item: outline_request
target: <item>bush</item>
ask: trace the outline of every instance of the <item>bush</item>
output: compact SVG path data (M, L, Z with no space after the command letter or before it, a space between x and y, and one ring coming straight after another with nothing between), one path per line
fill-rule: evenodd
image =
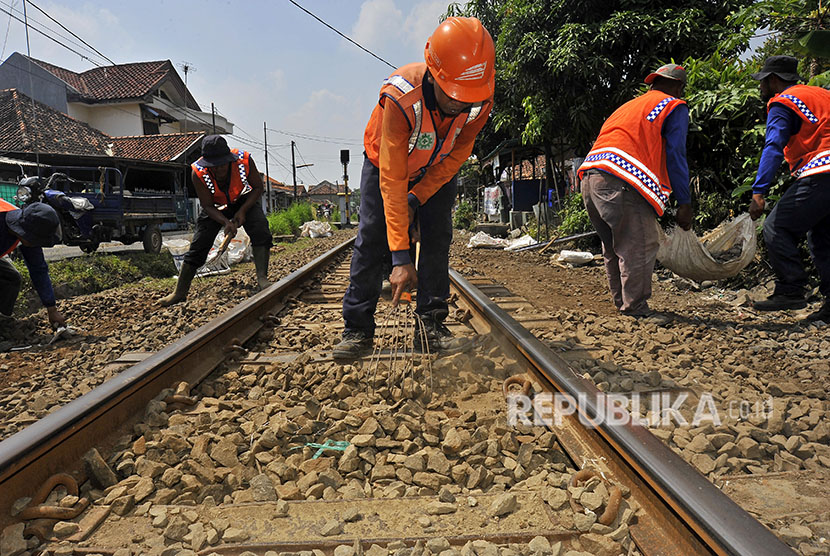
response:
M161 254L134 253L115 255L96 254L57 261L49 262L49 273L57 298L63 298L78 295L95 293L147 278L166 278L178 274L171 255L166 252ZM18 299L25 302L17 304L15 312L19 314L40 305L37 295L32 286L27 267L22 259L12 261L22 277L21 290Z
M469 230L473 229L476 223L476 217L475 212L471 204L466 201L461 201L457 206L453 218L453 226L458 229Z
M306 222L314 219L314 213L310 203L296 203L285 209L275 213L270 213L267 217L270 231L274 235L285 235L298 234L301 225Z
M564 206L560 212L561 222L557 230L558 236L563 237L591 231L593 227L583 202L581 193L577 192L564 197Z

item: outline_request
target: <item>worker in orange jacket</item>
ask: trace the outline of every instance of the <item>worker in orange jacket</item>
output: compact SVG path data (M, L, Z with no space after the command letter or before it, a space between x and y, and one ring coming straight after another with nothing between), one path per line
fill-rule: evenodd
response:
M648 75L644 82L650 86L649 91L622 105L605 121L591 150L578 170L583 200L590 219L601 239L606 272L614 304L621 314L664 322L668 319L667 315L655 314L647 304L652 292L651 283L658 248L658 225L655 219L664 213L669 201L669 195L673 194L678 204L676 219L678 225L685 230L691 229L692 214L686 146L689 117L686 103L682 98L686 82L686 71L678 64L666 64Z
M226 238L235 236L239 227L243 227L251 240L253 261L255 265L257 285L261 291L271 285L267 277L272 237L268 223L259 201L263 191L262 178L248 152L237 149L230 149L224 137L217 135L205 136L202 142L202 156L191 165L191 182L199 198L201 209L192 241L184 259L174 292L160 299L159 304L166 307L185 300L198 269L205 263L218 233L222 230Z
M776 276L774 292L767 299L754 302L754 309L765 311L806 308L809 278L801 259L800 244L806 236L812 258L820 279L819 290L825 300L819 309L806 316L806 321L830 323L830 91L820 87L799 84L798 59L788 56L772 56L767 59L761 71L752 75L760 84L761 96L768 106L765 140L749 210L751 217L756 220L764 211L765 199L784 158L795 180L782 195L764 221L763 234L770 262Z
M495 77L495 52L493 40L480 21L474 18L450 17L439 26L426 43L424 63L412 63L397 69L384 82L364 135L365 158L362 172L359 228L350 268L350 284L344 297L343 308L345 327L342 340L334 349L333 357L347 359L371 350L375 328L374 314L381 290L383 262L391 256L393 268L390 276L395 304L404 291L418 286L416 312L425 324L430 351L452 348L453 338L443 322L448 313L449 282L448 269L452 228L451 211L456 195L456 174L471 154L475 139L487 120L492 106ZM419 227L422 247L420 265L416 271L410 251L415 224Z

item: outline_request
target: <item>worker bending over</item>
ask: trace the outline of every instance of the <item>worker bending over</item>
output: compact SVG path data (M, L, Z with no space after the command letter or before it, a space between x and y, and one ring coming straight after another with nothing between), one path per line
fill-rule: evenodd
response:
M384 82L364 135L365 158L362 171L359 227L350 267L350 284L343 300L344 334L332 354L337 358L354 358L371 349L375 330L374 314L381 291L383 267L391 252L393 303L397 303L402 293L417 286L416 312L425 324L430 351L453 348L453 338L443 322L448 314L449 280L449 249L452 237L452 210L457 190L455 176L472 151L475 139L487 120L491 109L495 78L495 53L493 39L476 18L450 17L439 26L426 43L424 63L413 63L397 69ZM415 226L420 228L421 253L420 265L416 273L410 249ZM415 336L416 348L421 349L420 336Z
M272 238L267 221L259 202L263 189L262 179L249 153L236 149L230 150L223 136L211 135L204 138L202 144L202 157L192 164L191 180L200 201L201 208L192 242L183 262L174 292L160 300L161 306L168 306L184 300L197 271L204 263L219 231L223 230L226 237L235 237L238 227L243 227L250 238L258 285L261 290L270 285L267 275Z
M51 247L61 240L59 216L52 207L44 203L36 202L21 209L0 199L0 320L9 320L21 287L21 278L20 274L7 256L18 247L28 270L33 285L42 303L47 310L48 319L54 329L66 325L65 317L57 308L55 296L42 248Z
M830 91L819 87L798 84L797 60L789 56L772 56L766 60L761 71L752 75L760 84L761 97L768 109L765 140L749 210L751 217L756 219L763 213L765 198L782 160L786 160L796 181L785 191L765 220L763 234L771 265L776 276L774 293L766 299L753 304L756 309L764 311L805 308L807 304L805 297L808 277L801 260L799 245L806 235L812 258L820 277L820 291L825 301L818 310L807 316L806 320L830 323Z
M604 123L594 144L578 171L584 203L591 221L601 239L606 272L614 304L621 314L663 322L668 321L668 316L654 313L647 304L652 292L652 276L658 249L658 224L655 218L663 214L673 192L679 206L676 217L677 224L687 230L691 228L692 219L686 146L689 117L688 109L682 97L686 82L686 72L680 65L667 64L648 75L644 81L651 86L649 91L619 107Z

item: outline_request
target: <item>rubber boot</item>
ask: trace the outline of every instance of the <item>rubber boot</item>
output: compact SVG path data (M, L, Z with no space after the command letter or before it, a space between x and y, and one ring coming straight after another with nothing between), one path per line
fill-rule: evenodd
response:
M261 291L272 285L268 279L267 274L270 255L270 246L254 246L252 249L252 254L256 270L256 277L259 289Z
M183 263L174 292L160 300L159 304L164 307L169 306L182 301L186 299L192 281L195 276L198 269L197 267L187 263Z

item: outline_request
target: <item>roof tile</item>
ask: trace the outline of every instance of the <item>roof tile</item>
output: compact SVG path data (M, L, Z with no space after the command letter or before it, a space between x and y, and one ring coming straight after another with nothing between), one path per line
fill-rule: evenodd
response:
M170 60L159 61L139 62L98 67L79 73L39 60L31 60L62 80L76 90L80 101L91 103L143 98L152 93L170 74L178 76ZM198 105L188 92L188 106L198 110Z
M117 156L125 158L165 162L177 159L182 153L195 144L200 143L205 134L201 132L180 133L136 136L113 137L114 149Z
M34 101L34 118L32 99L14 89L0 90L0 152L83 155L88 156L113 156L121 158L159 162L175 161L185 151L199 143L205 133L197 132L139 136L111 137L81 122L38 102Z

